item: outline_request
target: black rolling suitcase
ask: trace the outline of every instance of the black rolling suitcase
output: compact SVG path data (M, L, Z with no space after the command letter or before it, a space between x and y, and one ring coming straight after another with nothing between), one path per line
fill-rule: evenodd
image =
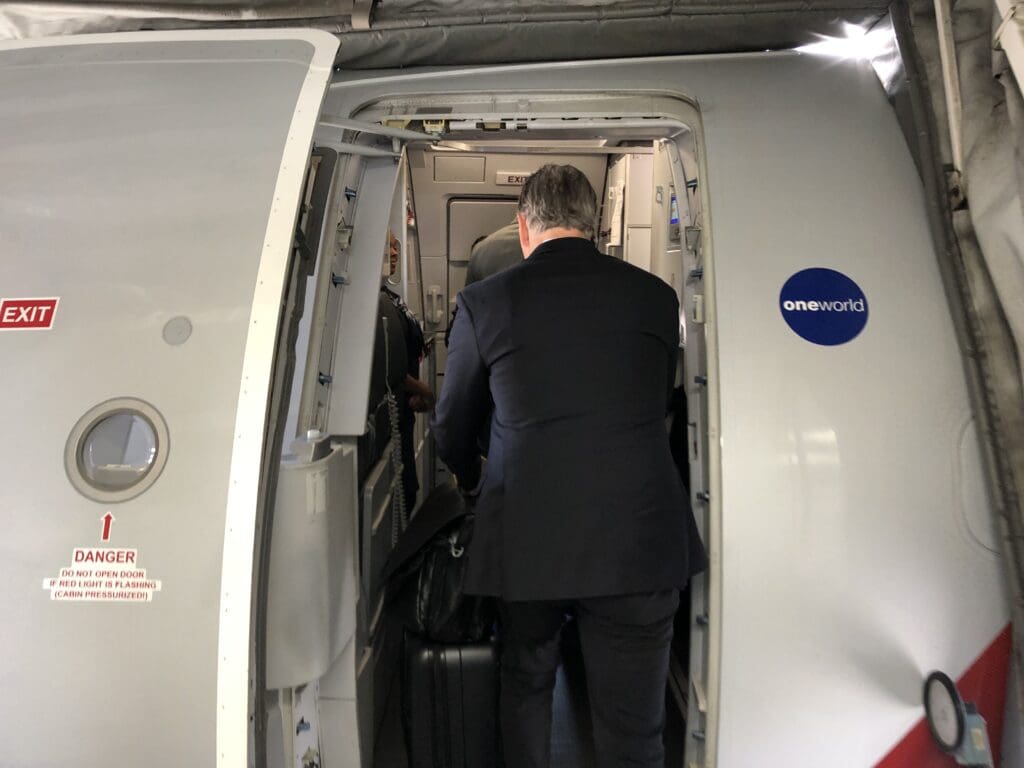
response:
M498 674L497 649L493 641L459 644L432 643L407 633L405 643L402 688L402 704L409 768L500 768L498 729Z

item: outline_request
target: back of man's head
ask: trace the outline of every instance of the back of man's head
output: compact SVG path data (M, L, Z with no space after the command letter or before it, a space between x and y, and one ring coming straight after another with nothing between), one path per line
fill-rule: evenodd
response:
M574 229L583 232L588 239L594 237L597 215L597 206L595 193L586 176L578 169L570 165L547 164L531 175L524 184L520 196L518 210L524 217L531 232L540 232L556 228Z

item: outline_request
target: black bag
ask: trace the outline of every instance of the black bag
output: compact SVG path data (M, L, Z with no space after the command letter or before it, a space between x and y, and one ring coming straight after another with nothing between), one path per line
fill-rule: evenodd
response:
M456 645L434 644L406 635L402 673L402 709L409 768L496 768L501 763L498 734L498 675L497 652L493 641Z
M446 484L434 489L413 518L394 549L385 570L392 609L410 632L437 643L465 643L490 638L496 617L493 599L462 594L467 566L467 550L472 534L474 516L453 484Z

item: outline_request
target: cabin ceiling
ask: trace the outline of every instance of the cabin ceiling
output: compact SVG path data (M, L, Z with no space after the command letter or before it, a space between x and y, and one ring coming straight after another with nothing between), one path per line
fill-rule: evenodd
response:
M196 0L169 2L30 2L0 3L0 38L20 38L89 32L234 26L299 26L320 28L339 35L342 41L337 64L349 68L384 68L400 66L508 63L529 61L745 51L787 48L813 41L816 35L842 36L845 23L869 27L886 13L888 0L732 0L724 3L713 0L547 0L520 2L498 0L228 0L210 4Z

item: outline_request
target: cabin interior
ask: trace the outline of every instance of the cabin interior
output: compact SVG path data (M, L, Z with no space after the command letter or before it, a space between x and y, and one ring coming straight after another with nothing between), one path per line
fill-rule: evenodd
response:
M419 494L399 507L386 398L361 404L366 427L349 445L356 458L355 530L352 545L330 543L320 553L336 564L354 553L353 573L326 577L347 584L343 591L359 605L353 616L334 617L335 630L321 629L342 652L315 684L298 682L313 672L278 671L295 667L295 622L277 607L294 598L280 595L284 571L294 572L298 551L277 541L289 538L287 517L305 504L291 501L294 484L287 470L318 456L310 442L341 430L332 424L329 375L347 351L344 312L324 298L333 287L351 291L362 278L364 298L375 306L380 283L400 294L423 328L429 350L419 374L439 394L445 384L445 335L475 242L513 221L522 180L546 163L573 164L587 175L599 200L600 222L596 242L601 251L660 276L679 294L681 349L676 410L665 420L681 475L690 493L699 530L706 536L705 511L698 492L706 486L706 404L701 384L704 367L702 283L701 198L698 134L684 124L603 124L599 120L540 127L523 120L446 120L435 123L419 120L386 121L399 134L440 133L440 138L402 140L347 131L344 144L317 142L299 231L308 248L321 253L294 314L300 317L293 350L292 390L283 429L283 457L272 536L267 639L266 749L268 765L286 765L303 754L305 741L318 735L323 765L398 768L407 766L401 712L402 627L390 612L382 570L401 529L434 487L451 479L449 471L434 453L427 414L416 416L415 447ZM666 765L684 765L684 752L700 751L703 724L706 605L706 580L699 576L680 602L666 698ZM558 768L584 768L595 764L581 651L571 620L562 633L563 662L555 695L551 763ZM353 267L340 279L335 265L326 278L327 262L361 233L360 218L368 216L366 205L376 212L379 267L371 277L360 278ZM392 189L372 189L374 166L397 175ZM392 233L399 241L399 259L388 258ZM375 320L373 341L380 363L381 330ZM345 156L340 149L357 147L356 154ZM342 328L332 341L331 325Z

